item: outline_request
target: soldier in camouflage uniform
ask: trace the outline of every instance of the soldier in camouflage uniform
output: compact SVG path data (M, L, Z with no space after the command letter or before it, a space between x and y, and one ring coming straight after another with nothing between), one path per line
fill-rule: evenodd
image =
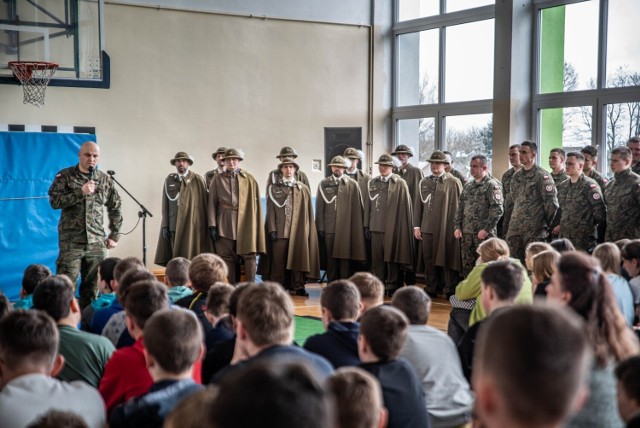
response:
M560 183L568 179L568 177L565 171L565 166L566 154L564 150L560 148L554 148L550 151L549 160L549 165L551 169L551 175L557 188Z
M462 260L462 274L465 278L476 264L477 254L477 249L481 242L490 237L495 237L497 233L496 227L503 214L503 202L502 189L500 183L489 175L487 158L481 154L472 157L470 164L471 175L474 179L465 185L461 194L454 221L455 225L454 237L462 240L461 248Z
M606 241L613 242L622 239L640 239L640 176L631 170L632 152L628 147L617 147L611 151L610 168L615 177L607 184L604 193L605 201L607 205L607 228L605 237Z
M640 137L634 136L629 139L626 145L632 152L632 159L631 168L633 172L640 175Z
M598 172L595 168L597 164L598 149L594 146L589 145L582 148L579 152L585 157L583 173L589 178L594 179L599 186L602 192L604 193L605 188L609 180ZM603 243L606 229L606 219L598 224L597 229L597 243Z
M224 155L227 149L226 147L219 147L212 155L212 157L215 161L217 165L217 168L207 172L204 177L206 186L206 190L208 191L212 180L215 174L218 174L224 172Z
M606 220L606 209L601 190L596 181L587 177L583 174L584 158L580 152L572 152L567 155L566 164L566 169L569 179L558 185L558 198L560 209L554 220L552 234L562 238L567 238L572 242L576 249L590 252L596 247L596 226Z
M79 151L79 163L75 166L63 169L57 174L48 192L51 208L62 210L58 227L59 237L59 254L56 264L56 274L66 274L75 285L80 275L82 282L80 288L80 304L83 309L95 299L98 290L97 277L99 266L103 259L107 257L107 250L116 247L122 222L121 201L112 181L108 175L96 169L99 159L99 146L93 142L84 142ZM110 234L105 238L103 206L107 208Z
M530 242L545 241L549 232L549 227L553 221L559 206L557 198L557 191L550 174L535 163L535 159L537 151L537 144L530 141L524 141L520 148L520 159L523 167L515 173L511 182L510 191L514 203L506 239L509 245L512 257L524 262L525 248Z
M522 168L519 155L520 144L515 144L510 146L509 151L509 162L513 166L502 175L502 184L504 203L504 214L498 226L498 232L501 238L506 237L509 221L513 207L513 201L510 195L510 191L511 181L515 172Z
M450 163L445 167L445 172L451 173L454 177L458 178L463 186L468 182L468 179L459 171L453 167L454 161L452 154L448 151L443 151L447 157Z

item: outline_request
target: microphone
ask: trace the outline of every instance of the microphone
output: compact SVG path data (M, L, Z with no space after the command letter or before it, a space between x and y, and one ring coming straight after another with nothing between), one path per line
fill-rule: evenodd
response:
M106 171L108 175L112 176L115 175L115 171L111 170L108 170Z
M91 165L88 169L89 173L89 180L91 180L92 181L94 177L95 168L92 166Z

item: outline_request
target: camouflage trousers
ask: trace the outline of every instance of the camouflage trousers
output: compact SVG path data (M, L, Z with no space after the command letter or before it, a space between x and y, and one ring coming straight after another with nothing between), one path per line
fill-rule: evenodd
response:
M475 266L478 258L477 250L479 246L483 241L478 238L477 234L468 234L464 233L462 237L461 242L462 270L462 277L466 278Z
M506 241L510 250L510 255L512 258L516 258L521 261L522 264L525 265L525 251L528 244L534 242L547 242L546 234L538 234L540 235L527 236L517 235L507 236Z
M108 253L104 242L99 242L90 244L66 243L59 243L59 255L56 261L56 274L63 274L68 276L74 285L77 285L79 276L81 280L79 291L79 301L81 308L85 308L96 298L98 291L98 286L97 279L100 263L107 257Z

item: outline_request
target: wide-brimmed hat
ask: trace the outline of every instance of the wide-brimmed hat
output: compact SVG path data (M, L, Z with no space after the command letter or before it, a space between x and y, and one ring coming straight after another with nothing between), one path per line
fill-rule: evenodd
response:
M280 152L276 157L276 158L280 159L284 157L296 158L298 155L297 151L290 147L286 146L281 148Z
M187 160L189 163L189 165L193 165L193 158L185 152L178 152L174 157L174 158L170 160L170 165L175 165L176 160Z
M350 159L357 159L361 160L362 159L362 155L360 151L354 148L349 147L351 148L347 148L343 154L343 157Z
M220 147L216 150L217 151L211 154L213 155L211 155L214 160L216 159L217 155L224 155L227 149L226 147Z
M281 169L283 165L294 165L294 166L297 172L299 170L299 166L294 160L292 157L283 157L282 159L281 157L281 162L278 166L278 170L280 170Z
M336 166L337 167L349 168L351 164L351 162L347 159L346 159L342 156L335 156L327 166L328 167Z
M375 164L388 166L392 166L391 167L395 166L394 161L394 160L391 155L387 154L382 154L379 158L377 162L375 162Z
M436 163L441 163L449 165L450 163L449 159L448 159L446 154L441 151L434 151L431 156L427 161L427 162Z
M223 158L225 159L230 158L236 158L240 160L243 160L244 156L244 152L242 150L233 148L228 148L225 152Z
M414 155L413 150L412 148L406 145L401 144L397 146L395 150L391 153L394 157L398 154L408 154L410 158Z

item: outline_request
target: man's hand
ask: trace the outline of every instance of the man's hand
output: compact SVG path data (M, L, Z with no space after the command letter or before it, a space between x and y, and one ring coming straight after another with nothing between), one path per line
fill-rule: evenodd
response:
M325 236L324 231L318 231L318 235L320 239L324 239Z
M170 240L171 235L168 227L162 227L162 236L166 241Z
M461 239L462 237L462 233L460 229L455 229L454 233L454 237L458 239Z
M212 226L210 227L209 228L209 234L212 240L215 242L218 240L218 232L217 227L213 226Z
M107 240L106 238L105 244L107 249L112 249L116 247L117 247L117 242L110 238L108 238Z
M414 237L419 240L422 240L421 231L419 227L415 227L417 228L414 228Z
M95 194L96 184L93 180L89 180L83 185L81 189L83 194L86 195Z
M365 237L367 240L371 240L372 238L372 237L369 226L364 228L364 233Z
M269 237L273 242L277 241L278 237L277 236L277 232L275 231L269 233Z
M482 240L486 239L489 235L489 233L483 229L479 231L477 235L478 239Z
M552 231L552 234L555 235L559 235L560 231L560 227L559 225L555 227L554 227Z

